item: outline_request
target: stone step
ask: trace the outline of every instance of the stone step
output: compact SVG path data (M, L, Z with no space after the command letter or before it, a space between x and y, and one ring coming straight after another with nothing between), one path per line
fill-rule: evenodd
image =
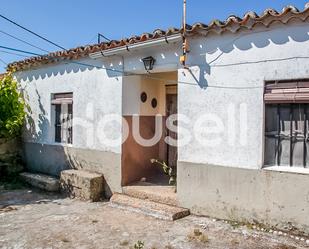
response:
M189 209L182 208L155 202L149 200L141 199L129 196L122 194L114 193L110 200L110 204L111 206L120 208L147 215L160 219L173 221L184 217L190 215Z
M22 172L24 173L20 173L20 177L27 183L34 187L47 191L52 192L57 192L60 190L60 186L59 179L58 179L55 177L47 175L36 173Z
M61 172L60 181L61 191L67 194L71 198L77 198L82 200L99 201L103 199L104 185L104 180L103 175L87 171L81 170L65 170Z
M133 197L152 201L174 206L178 206L177 198L175 188L174 186L168 186L156 185L151 183L145 182L138 182L133 185L127 186L125 186L121 189L123 190L123 194Z

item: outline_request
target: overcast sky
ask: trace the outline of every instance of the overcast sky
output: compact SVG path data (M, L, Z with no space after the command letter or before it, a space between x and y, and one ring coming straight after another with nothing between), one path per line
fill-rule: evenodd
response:
M95 43L97 39L97 33L99 32L111 39L118 39L147 32L151 32L156 28L166 29L170 27L180 27L182 15L182 0L119 0L115 1L99 0L27 0L23 1L19 0L1 0L0 14L5 16L30 29L44 36L66 48L70 48L91 43ZM188 23L203 22L207 24L214 19L225 20L229 15L234 14L241 16L245 13L250 10L254 11L260 14L264 9L271 7L281 11L284 6L289 5L293 5L303 10L306 0L298 0L288 1L284 0L268 1L262 0L256 1L240 0L236 1L226 0L215 1L199 0L187 0L188 10ZM26 41L48 51L54 51L59 49L33 36L0 18L0 46L4 46L36 53L41 54L45 52L15 40L2 33L3 31ZM9 50L0 49L0 72L3 72L5 67L3 61L7 63L25 58L20 56L4 53Z

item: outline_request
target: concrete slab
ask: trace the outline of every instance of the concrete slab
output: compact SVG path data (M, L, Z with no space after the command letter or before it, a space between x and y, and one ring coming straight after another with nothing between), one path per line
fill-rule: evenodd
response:
M160 219L173 221L190 215L189 209L182 208L168 205L147 200L133 197L122 194L115 193L110 200L110 205L112 206L130 210L134 212L140 213L154 217Z
M130 196L141 199L146 199L152 201L174 206L178 206L178 204L176 196L176 188L173 186L166 186L158 185L146 182L138 182L134 184L131 184L133 185L123 187L123 193L129 196Z
M21 178L26 182L32 186L46 191L53 192L58 192L60 189L59 179L56 178L52 176L41 174L36 173L22 172L24 173L20 173Z
M71 198L77 198L83 200L98 201L103 198L104 188L104 180L103 175L82 170L66 170L61 172L60 181L61 191L67 194Z

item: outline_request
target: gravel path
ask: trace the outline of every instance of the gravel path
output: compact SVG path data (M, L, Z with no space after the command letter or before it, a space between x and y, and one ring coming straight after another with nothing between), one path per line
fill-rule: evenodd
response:
M74 200L26 189L13 191L0 191L0 248L104 248L134 248L134 244L140 241L144 243L144 249L164 249L181 248L185 249L204 248L250 248L254 249L263 248L283 249L294 248L309 248L308 244L300 238L295 239L288 236L273 234L254 230L240 226L232 226L222 221L218 221L204 217L190 216L174 222L158 220L147 216L111 207L108 202L91 203Z

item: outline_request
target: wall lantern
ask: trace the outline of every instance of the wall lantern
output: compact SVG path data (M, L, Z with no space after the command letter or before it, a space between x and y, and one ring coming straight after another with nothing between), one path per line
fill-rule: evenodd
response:
M155 59L151 56L147 57L146 57L142 59L142 60L144 64L145 70L148 72L153 69L154 63L155 63Z

